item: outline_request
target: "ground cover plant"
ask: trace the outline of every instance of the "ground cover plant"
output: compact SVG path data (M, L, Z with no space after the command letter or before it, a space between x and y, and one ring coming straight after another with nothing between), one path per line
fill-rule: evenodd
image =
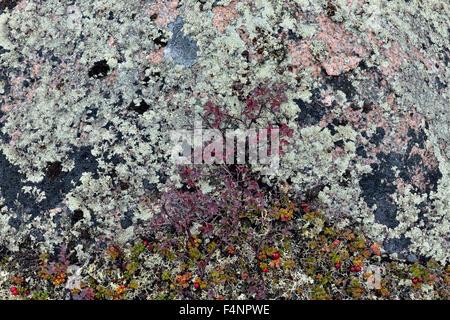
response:
M3 285L9 287L9 298L32 299L74 299L78 300L113 299L322 299L449 299L450 268L432 260L420 260L414 263L389 259L381 245L368 240L355 224L342 228L322 214L315 198L287 192L282 184L269 186L263 182L259 174L246 165L222 164L213 166L214 171L205 171L201 165L179 165L182 188L172 186L164 191L155 191L153 203L159 208L150 220L136 229L136 236L127 244L111 243L81 267L63 242L57 251L19 259L4 252L0 267L13 276ZM203 118L210 127L224 130L237 121L249 129L268 113L276 115L280 103L285 99L278 88L272 91L265 87L256 89L246 98L242 117L237 119L212 102L206 104ZM280 151L289 144L291 129L281 123L281 138ZM205 177L214 181L214 191L207 193L203 192L200 183Z

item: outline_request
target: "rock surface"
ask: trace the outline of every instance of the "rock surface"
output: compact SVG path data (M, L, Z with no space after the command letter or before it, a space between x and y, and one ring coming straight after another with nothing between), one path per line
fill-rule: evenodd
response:
M176 1L73 1L71 5L55 0L42 1L1 1L0 32L0 246L12 252L20 251L29 237L41 251L47 251L62 243L82 244L78 259L83 259L107 241L129 239L131 232L151 216L151 208L142 198L177 181L176 170L169 160L171 149L169 130L192 125L208 101L224 106L234 114L242 113L242 97L263 84L280 87L288 99L280 106L281 122L293 129L293 138L281 160L278 172L264 180L269 186L287 182L292 193L306 197L331 218L343 225L357 223L373 241L381 242L389 254L402 259L433 258L444 263L449 261L450 136L449 93L449 4L444 1L360 1L356 0L244 1ZM261 127L278 124L269 119Z

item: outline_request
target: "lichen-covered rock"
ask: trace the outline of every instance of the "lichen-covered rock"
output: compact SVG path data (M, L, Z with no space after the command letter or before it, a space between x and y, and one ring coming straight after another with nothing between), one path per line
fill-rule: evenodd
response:
M432 258L446 264L449 260L450 173L449 62L449 4L444 1L344 1L316 0L289 1L267 0L146 1L76 0L69 6L57 0L40 1L2 1L0 20L0 246L17 253L29 238L42 251L51 251L60 243L72 243L81 261L110 241L129 241L141 224L151 218L159 208L154 201L160 192L171 186L181 187L179 172L170 159L172 148L170 130L192 128L195 120L201 120L208 102L223 107L233 119L241 117L255 88L266 87L285 96L277 114L267 112L251 125L260 129L285 124L294 131L287 141L278 172L269 176L261 176L261 182L272 188L287 186L289 193L320 208L326 216L343 226L355 224L374 242L382 243L389 254L400 259ZM214 179L205 178L200 184L205 192L214 192ZM214 177L214 166L205 166L204 170ZM229 127L240 127L241 122L232 120ZM250 166L256 175L262 169L258 166Z

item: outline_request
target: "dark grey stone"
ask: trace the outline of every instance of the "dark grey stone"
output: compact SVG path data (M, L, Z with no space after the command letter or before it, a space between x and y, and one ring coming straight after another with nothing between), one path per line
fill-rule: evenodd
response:
M396 219L397 207L396 205L385 199L381 199L376 202L377 208L374 213L375 219L377 222L387 226L390 228L394 228L398 226L399 224L398 220Z
M120 223L121 223L121 227L124 229L125 229L131 226L132 224L132 220L130 218L126 217L127 218L122 219Z
M409 254L406 258L407 261L411 263L415 263L418 259L416 255L413 254Z
M410 239L403 236L399 237L401 238L393 238L386 241L383 244L384 247L389 254L397 253L397 254L400 259L404 259L405 257L403 253L404 250L411 244L411 240Z
M183 65L187 67L191 67L196 61L198 57L197 56L198 47L195 41L191 37L184 35L183 31L181 30L184 24L182 17L177 17L176 21L168 25L169 29L173 34L171 39L169 39L168 44L164 51L164 56L167 60L167 58L171 57L175 63Z

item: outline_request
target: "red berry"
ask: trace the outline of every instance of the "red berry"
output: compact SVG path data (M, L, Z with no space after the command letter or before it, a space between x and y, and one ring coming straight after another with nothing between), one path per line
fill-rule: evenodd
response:
M341 265L339 264L341 263L335 263L335 265L334 265L336 269L339 269Z
M355 268L356 272L360 272L361 271L361 267L360 266L356 266Z
M414 278L413 280L412 278L412 281L415 285L418 281L418 279Z
M10 290L13 295L18 295L18 292L16 287L11 287Z
M269 268L265 268L261 271L266 272L270 271L267 269Z
M423 282L423 278L421 276L418 280L419 282Z
M148 245L148 242L147 241L143 241L143 245L146 246Z
M356 269L353 265L350 269L351 272L355 272L356 270Z
M275 260L280 258L280 254L277 252L276 251L273 255L273 257Z
M194 286L197 290L200 286L199 283L195 283Z

